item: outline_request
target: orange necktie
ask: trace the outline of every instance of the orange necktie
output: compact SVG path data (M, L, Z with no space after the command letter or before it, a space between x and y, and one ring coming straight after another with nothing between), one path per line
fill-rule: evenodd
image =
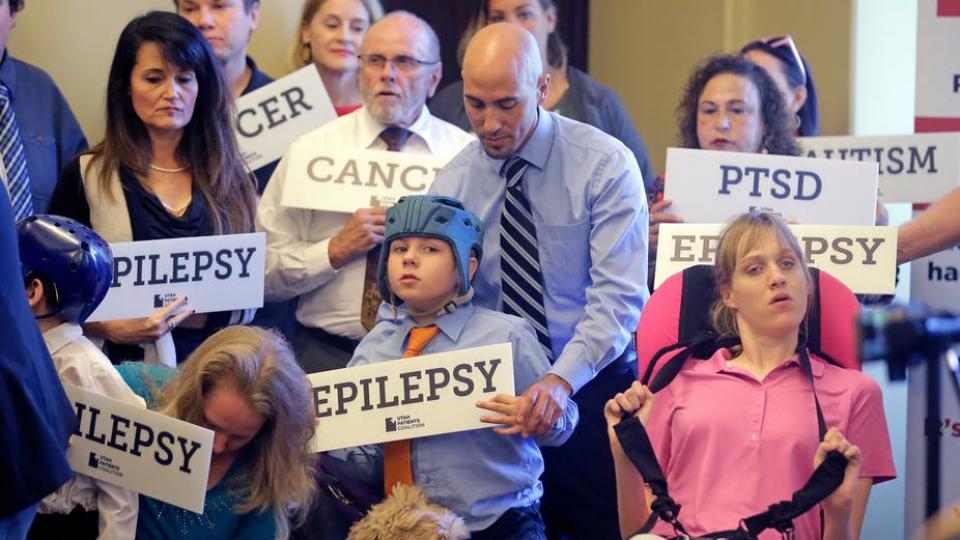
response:
M384 443L384 482L385 494L389 496L394 486L399 483L406 485L413 485L411 441L408 439ZM438 332L439 328L434 325L423 327L415 327L411 329L404 357L419 356L426 345Z

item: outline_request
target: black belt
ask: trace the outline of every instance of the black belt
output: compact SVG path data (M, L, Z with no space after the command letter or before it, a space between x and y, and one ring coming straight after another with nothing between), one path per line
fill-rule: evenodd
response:
M326 344L352 355L360 341L351 338L332 334L318 327L308 327L301 324L301 328L310 334L316 339Z

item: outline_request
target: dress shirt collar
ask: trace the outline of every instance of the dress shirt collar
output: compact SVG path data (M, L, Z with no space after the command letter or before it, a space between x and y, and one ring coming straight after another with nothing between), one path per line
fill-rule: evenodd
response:
M721 349L718 353L713 355L708 361L696 361L694 370L700 370L717 373L724 371L729 371L727 364L733 357L729 349ZM821 378L824 373L824 361L812 354L808 350L812 372L816 378ZM790 366L794 366L798 369L802 369L799 360L799 355L794 354L792 358L773 369L775 370L784 369Z
M358 140L364 143L366 148L372 147L378 140L380 133L389 126L387 126L379 122L370 115L367 108L363 106L353 113L358 115ZM406 128L423 141L432 153L435 149L431 139L430 120L431 116L426 106L424 104L416 121L411 125Z
M0 82L9 89L11 98L11 100L15 99L16 89L16 71L14 67L14 64L8 50L3 53L3 57L0 61Z
M457 342L468 320L469 321L476 309L472 302L467 302L451 312L441 315L432 323L439 327L440 331L453 342ZM399 314L402 318L401 327L402 336L406 337L412 328L417 325L406 313L401 307Z
M56 354L61 349L74 341L83 334L80 326L74 323L65 322L44 332L42 336L49 352L52 355Z

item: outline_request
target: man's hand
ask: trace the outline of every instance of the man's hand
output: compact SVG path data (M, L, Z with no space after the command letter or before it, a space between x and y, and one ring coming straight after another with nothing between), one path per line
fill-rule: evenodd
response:
M565 409L567 400L572 393L572 387L560 377L554 374L546 374L543 378L532 385L525 391L522 397L527 399L522 402L523 407L519 409L516 415L518 424L522 425L520 432L523 437L528 437L532 435L539 436L546 434L554 425Z
M339 269L352 260L365 254L383 241L385 232L385 223L386 207L377 207L373 208L358 209L351 215L338 233L329 240L328 253L331 264L335 269Z
M648 251L650 260L655 261L656 256L660 223L683 223L683 218L678 215L663 211L671 205L672 201L668 199L664 199L655 203L650 206L650 224L648 234Z

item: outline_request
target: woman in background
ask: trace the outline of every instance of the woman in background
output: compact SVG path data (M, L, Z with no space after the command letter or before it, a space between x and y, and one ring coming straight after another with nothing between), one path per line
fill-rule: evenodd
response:
M51 202L50 212L70 217L94 229L110 243L252 232L255 207L255 181L243 163L234 137L232 100L209 45L199 31L185 19L173 13L153 12L131 21L120 35L108 79L106 131L103 141L68 165L62 173ZM250 322L254 310L197 314L188 309L186 297L181 297L145 318L88 323L84 328L88 335L107 339L107 352L113 361L142 358L171 365L184 358L207 337L225 326Z
M594 81L584 72L568 64L566 48L557 30L557 10L554 0L487 0L479 3L479 8L461 38L458 50L461 59L470 39L477 30L488 24L499 22L518 23L532 33L538 43L545 71L550 74L550 82L543 106L564 116L593 126L618 139L634 153L648 191L653 184L655 176L645 145L627 113L618 95L611 89ZM429 104L431 113L469 132L471 129L463 103L463 82L459 81L441 89Z
M318 71L338 115L342 116L355 110L363 104L358 81L358 54L363 36L369 26L384 15L380 0L305 0L301 14L298 33L290 54L290 64L296 70L312 63Z
M795 129L796 136L816 136L820 134L818 104L816 90L812 73L807 63L799 52L791 36L787 35L757 40L749 43L741 49L740 54L752 62L764 68L777 85L789 110L794 115Z

